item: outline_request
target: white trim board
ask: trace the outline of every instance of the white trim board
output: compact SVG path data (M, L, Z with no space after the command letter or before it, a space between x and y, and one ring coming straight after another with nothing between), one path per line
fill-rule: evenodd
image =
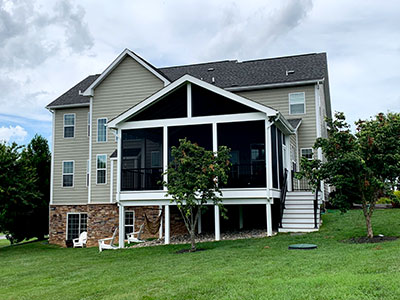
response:
M164 86L169 84L171 82L163 76L158 72L149 64L129 49L125 49L100 75L82 94L84 96L94 96L94 90L126 57L129 56L154 75L161 80L164 84Z
M276 110L271 108L255 102L249 99L243 97L210 84L198 79L190 75L186 74L172 83L157 92L141 102L126 111L110 121L107 126L111 128L115 128L119 127L121 123L136 113L144 109L149 105L157 101L162 97L166 95L182 85L188 83L192 83L220 95L264 113L268 116L276 116L279 112Z

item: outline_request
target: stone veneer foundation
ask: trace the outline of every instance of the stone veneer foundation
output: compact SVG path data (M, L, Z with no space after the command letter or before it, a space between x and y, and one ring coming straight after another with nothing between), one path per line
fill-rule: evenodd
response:
M87 205L50 205L49 243L61 246L66 248L66 233L67 213L72 213L76 212L87 213L87 228L88 234L87 247L98 246L98 240L104 238L111 237L114 231L119 225L119 211L116 204L89 204ZM139 230L139 228L145 221L144 213L151 220L156 220L159 214L159 206L135 206L133 207L125 207L125 210L135 211L135 231ZM176 206L170 206L170 220L171 236L176 236L186 234L187 230ZM159 237L159 233L152 235L145 226L142 238ZM118 244L118 233L114 242Z

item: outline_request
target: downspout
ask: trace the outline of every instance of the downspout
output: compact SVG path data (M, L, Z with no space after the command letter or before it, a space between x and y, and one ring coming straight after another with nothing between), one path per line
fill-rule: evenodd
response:
M92 123L93 117L93 96L91 96L90 99L89 113L90 123L90 127L89 146L89 171L88 192L88 204L92 203L91 202L91 193L92 173L92 149L93 129L93 121Z
M50 109L49 110L52 114L52 136L51 155L51 162L50 189L50 203L48 204L52 205L53 203L53 190L54 172L54 153L55 135L55 111Z

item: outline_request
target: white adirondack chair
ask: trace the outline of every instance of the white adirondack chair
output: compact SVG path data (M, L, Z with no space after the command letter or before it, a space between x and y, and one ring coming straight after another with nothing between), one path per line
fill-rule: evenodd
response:
M144 223L140 226L139 231L135 231L131 233L128 233L127 236L128 244L132 243L130 242L139 243L143 242L145 241L141 240L141 235L144 229Z
M80 234L79 238L77 238L73 239L73 247L75 248L80 247L84 248L82 247L86 246L87 238L87 232L85 231Z
M116 246L115 247L114 242L118 228L116 228L111 238L106 238L98 240L99 250L99 252L102 252L103 249L110 249L114 250L118 249L118 246ZM109 243L106 243L106 241L109 241Z

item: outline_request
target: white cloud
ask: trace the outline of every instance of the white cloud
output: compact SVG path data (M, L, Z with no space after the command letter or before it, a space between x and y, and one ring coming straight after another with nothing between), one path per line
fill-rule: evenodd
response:
M11 142L23 142L28 134L26 130L22 127L18 125L16 127L12 126L6 127L4 126L0 127L0 141Z

